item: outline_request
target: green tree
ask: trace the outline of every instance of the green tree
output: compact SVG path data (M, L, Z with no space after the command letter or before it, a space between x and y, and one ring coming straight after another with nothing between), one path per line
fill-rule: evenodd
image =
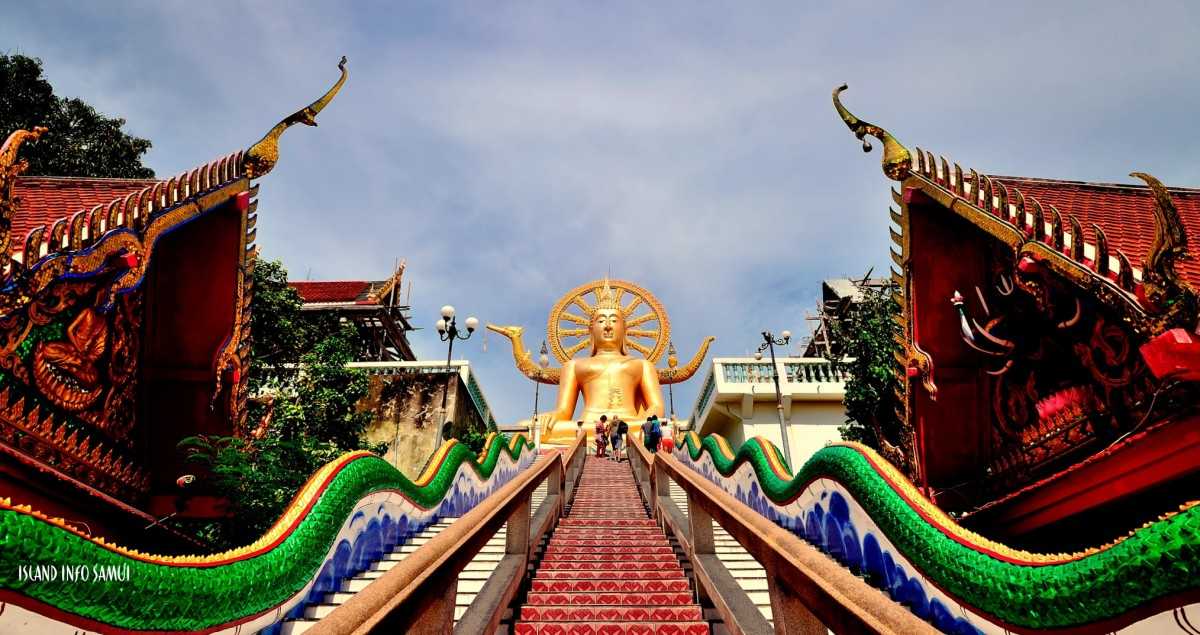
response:
M254 267L254 292L251 317L252 351L249 379L251 394L260 394L263 390L294 378L293 367L301 362L301 357L312 349L327 334L339 330L336 321L327 324L301 312L302 300L297 291L288 284L287 272L280 261L259 259Z
M151 141L123 133L124 119L106 117L78 98L64 98L56 96L50 83L44 78L41 60L20 55L0 55L0 141L16 130L44 126L50 130L35 144L22 146L21 156L29 161L28 175L106 177L115 178L154 178L154 172L142 164L142 158L151 147Z
M861 298L847 309L845 314L831 323L834 338L847 361L834 361L848 371L844 401L848 424L840 428L843 439L860 442L884 452L884 443L895 445L901 428L897 410L900 405L896 395L901 386L896 375L897 365L895 354L900 349L897 338L901 333L895 318L901 310L892 297L894 287L890 285L878 286L865 284L860 286Z
M368 394L369 381L364 371L346 367L355 357L358 335L354 326L319 323L300 313L300 298L287 283L286 271L278 261L263 261L255 266L255 291L251 307L252 362L249 369L252 394L257 395L249 414L253 423L269 417L265 433L260 438L193 437L180 442L190 461L201 465L208 474L208 486L218 495L229 500L231 516L222 522L206 524L197 531L216 548L227 548L248 543L259 537L276 519L313 471L347 451L364 449L383 454L387 444L370 445L362 437L372 415L357 410L357 403Z
M344 324L342 328L318 342L312 349L301 357L301 369L289 388L302 399L294 400L295 407L284 410L274 419L280 435L286 438L312 438L332 443L342 450L358 449L363 434L372 417L370 413L357 411L356 403L368 394L369 379L362 370L348 368L347 364L354 361L354 348L357 332L351 324Z

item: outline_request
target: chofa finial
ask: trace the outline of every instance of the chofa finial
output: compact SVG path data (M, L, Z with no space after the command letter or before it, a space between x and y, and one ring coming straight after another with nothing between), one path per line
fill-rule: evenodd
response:
M13 184L16 178L28 168L28 162L24 160L17 160L17 154L20 147L25 141L36 141L49 129L39 126L30 131L20 129L11 133L0 148L0 269L8 269L11 235L11 224L19 202L13 197Z
M908 150L889 133L878 126L862 121L849 112L842 104L838 95L849 87L844 83L833 91L832 96L834 105L839 115L856 137L863 142L863 152L869 152L872 147L869 141L865 137L869 135L874 137L884 144L882 163L884 173L890 178L897 181L901 181L907 176L912 164L912 158Z
M321 97L309 105L287 117L275 126L246 152L244 163L244 173L249 178L259 178L272 170L278 160L278 141L283 132L296 123L317 127L316 115L323 110L340 90L347 78L346 57L342 56L338 66L341 75L334 85Z
M1186 282L1179 277L1175 269L1176 262L1187 257L1187 236L1182 220L1166 187L1155 177L1143 172L1133 172L1130 176L1140 179L1146 183L1154 198L1155 235L1143 265L1144 295L1151 305L1149 309L1162 311L1176 302L1184 295L1192 294Z

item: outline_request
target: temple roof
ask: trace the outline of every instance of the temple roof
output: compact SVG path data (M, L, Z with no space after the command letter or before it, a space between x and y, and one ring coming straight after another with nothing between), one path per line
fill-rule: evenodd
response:
M1044 205L1053 205L1065 216L1074 215L1086 230L1094 223L1104 231L1113 254L1119 249L1139 268L1145 261L1155 235L1154 199L1148 187L1139 185L1099 183L1022 177L988 176L1010 188L1017 187L1025 196L1037 198ZM1176 263L1176 271L1195 288L1200 288L1200 189L1186 188L1168 188L1179 214L1189 239L1191 258Z
M30 230L40 226L49 226L60 219L66 218L82 210L87 210L98 205L105 205L159 182L152 179L132 179L65 177L31 177L19 176L13 184L14 195L20 198L20 206L12 222L12 251L17 252L23 248L25 237Z
M358 304L369 305L378 303L378 293L389 281L289 281L289 285L297 290L305 304Z

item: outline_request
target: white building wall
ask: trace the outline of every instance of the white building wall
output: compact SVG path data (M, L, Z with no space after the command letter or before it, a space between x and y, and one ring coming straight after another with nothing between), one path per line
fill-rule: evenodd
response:
M839 401L833 402L793 402L787 425L793 468L798 468L814 453L828 443L841 440L838 428L845 421L843 404ZM755 436L761 436L769 440L777 447L783 449L776 407L773 403L756 402L752 419L741 421L742 441Z
M775 388L771 375L771 361L748 358L714 358L692 415L693 428L701 435L717 433L725 437L735 447L756 436L764 437L782 450L783 446L778 418ZM827 360L816 358L789 358L777 359L776 369L780 377L780 387L793 469L798 469L815 452L829 443L840 440L839 428L845 421L843 401L845 373L833 369Z

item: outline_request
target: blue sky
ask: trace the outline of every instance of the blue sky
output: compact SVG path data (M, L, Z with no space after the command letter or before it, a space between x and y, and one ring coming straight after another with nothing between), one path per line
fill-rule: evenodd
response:
M658 295L669 312L681 357L690 356L704 335L716 335L716 355L741 355L754 348L761 328L808 333L803 311L813 308L821 279L886 268L888 187L876 152L866 157L830 107L830 89L847 81L846 104L859 116L887 128L901 140L989 173L1124 182L1132 170L1150 171L1171 186L1200 185L1193 119L1200 113L1200 7L1185 2L969 3L461 3L242 3L214 2L78 3L37 2L0 7L0 50L40 57L58 94L82 98L155 143L146 162L165 177L253 143L274 123L323 92L336 77L336 59L349 56L350 80L315 128L293 129L282 140L282 161L262 183L258 238L266 257L282 258L296 279L382 279L397 258L407 258L415 323L430 327L445 302L486 322L525 325L529 347L539 344L548 311L562 292L606 273L640 283ZM476 364L486 393L501 421L528 417L533 386L516 372L503 340L478 336L455 349ZM444 345L428 327L411 338L422 357L445 356ZM687 415L700 378L676 390L676 409Z

